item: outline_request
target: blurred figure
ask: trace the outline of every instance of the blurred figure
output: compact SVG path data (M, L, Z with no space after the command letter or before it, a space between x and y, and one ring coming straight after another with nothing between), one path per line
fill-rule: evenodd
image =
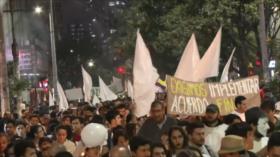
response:
M5 127L5 131L9 139L9 141L14 142L18 140L23 139L21 137L17 135L16 128L16 122L13 120L7 120L6 123Z
M269 129L268 119L265 115L263 111L258 107L253 107L246 111L245 116L246 114L246 121L249 125L250 124L254 131L254 146L252 150L251 151L255 153L257 153L266 147L268 141L267 132Z
M18 122L16 125L16 132L17 136L22 137L20 138L25 139L27 135L27 132L26 123L22 122Z
M205 130L205 144L211 148L215 153L216 155L220 147L221 143L221 139L225 136L225 130L226 130L228 126L222 122L219 118L220 118L220 112L218 106L214 104L211 104L207 106L205 114L204 121L203 119Z
M30 126L36 125L40 125L40 123L39 116L35 114L33 116L32 114L29 118Z
M39 140L45 136L45 132L43 126L39 125L33 125L32 127L31 125L30 131L28 135L29 140L32 140L35 146L37 151L39 151Z
M70 153L66 151L62 151L64 152L60 152L55 155L55 157L72 157L74 156Z
M280 157L280 132L274 132L269 139L267 147L268 155L268 157Z
M128 147L129 143L128 135L127 134L124 128L120 127L119 128L115 128L113 131L113 145L115 146L124 147Z
M274 130L277 125L280 125L280 123L278 119L275 115L276 111L275 102L273 100L267 99L268 100L264 100L261 104L261 108L262 110L265 114L268 119L268 123L270 128L268 131L268 135L269 134Z
M8 155L6 153L8 144L9 143L8 136L2 133L0 133L0 156L4 156L4 157Z
M240 117L241 120L245 122L246 121L245 117L245 113L247 109L246 97L242 96L237 96L235 99L235 104L236 110L231 113L234 114Z
M81 141L81 132L85 124L84 125L84 121L83 118L79 117L72 117L71 121L73 132L73 140L74 142L78 142Z
M31 141L25 140L21 140L17 143L16 143L14 148L16 157L37 157L36 150L36 148L33 142Z
M141 137L137 136L133 137L130 141L130 143L129 143L132 154L133 157L150 157L151 155L150 149L150 145L149 141L146 140Z
M76 148L75 144L71 141L67 139L67 128L64 126L60 126L56 128L56 140L54 144L55 145L63 145L66 149L68 152L72 153L74 152Z
M117 127L122 125L122 119L120 115L117 111L113 110L110 110L106 115L106 117L105 117L108 123L108 136L107 143L109 150L113 145L113 129Z
M126 147L116 146L112 148L109 153L109 157L131 157L131 154L128 148Z
M185 132L182 128L177 126L173 126L169 131L168 136L170 146L168 147L170 148L169 150L172 156L172 157L177 155L180 151L185 150L189 150L188 147L188 140L187 136Z
M98 147L86 148L85 151L84 157L100 157L101 155L101 151L102 151L100 146L96 146Z
M253 145L254 139L254 132L252 127L248 124L244 122L240 122L242 123L237 123L230 126L229 127L226 131L226 135L235 135L243 138L244 140L245 153L248 154L249 157L256 157L257 155L249 150L253 149L254 143Z
M39 142L39 146L40 150L39 153L40 155L38 156L43 157L51 157L51 150L53 141L49 138L45 137L44 137L40 139Z
M227 114L229 115L225 115L223 119L223 120L225 124L230 125L242 122L241 118L235 114Z
M187 130L189 137L189 147L190 149L196 157L216 157L216 155L212 149L207 145L205 145L205 129L203 124L199 122L195 122L197 123L192 123L187 126Z
M152 153L151 157L167 157L167 152L165 148L162 144L158 143L160 144L153 144L151 148L151 155Z
M156 143L160 143L161 137L161 136L164 132L168 132L169 129L173 126L177 124L177 122L176 120L172 118L167 116L165 112L165 107L163 103L159 101L154 101L151 105L150 116L144 123L140 129L138 133L138 135L150 140L151 142ZM151 134L151 132L157 133L155 134Z

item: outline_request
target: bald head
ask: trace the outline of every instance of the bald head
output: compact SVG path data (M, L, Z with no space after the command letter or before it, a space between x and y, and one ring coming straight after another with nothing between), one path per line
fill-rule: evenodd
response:
M121 146L116 146L112 148L109 153L109 157L131 157L131 153L128 149L128 148Z

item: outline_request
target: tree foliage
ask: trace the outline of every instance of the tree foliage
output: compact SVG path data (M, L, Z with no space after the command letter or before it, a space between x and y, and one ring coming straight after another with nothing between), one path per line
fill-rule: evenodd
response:
M161 74L173 74L175 71L184 48L192 33L195 33L198 43L201 57L209 46L220 26L222 26L223 30L221 54L221 71L233 48L237 47L235 57L240 68L236 69L244 76L247 75L247 67L250 62L255 63L255 59L260 59L258 52L260 52L258 30L259 17L258 12L258 8L259 0L221 0L217 1L211 0L153 0L131 0L129 7L122 15L119 21L119 27L113 43L115 47L123 49L124 57L128 58L132 58L134 53L135 35L138 27L151 53L155 65ZM266 3L266 13L267 21L271 21L271 17L272 13L280 15L278 10L272 12L270 9L280 4L277 0L268 0ZM271 27L272 22L267 22L267 28ZM278 34L276 26L274 33Z

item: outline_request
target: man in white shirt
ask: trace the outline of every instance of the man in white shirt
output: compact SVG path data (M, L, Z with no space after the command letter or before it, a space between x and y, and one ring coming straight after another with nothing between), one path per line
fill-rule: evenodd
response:
M204 122L205 134L205 144L212 148L213 152L217 154L220 148L222 139L225 135L225 131L228 127L229 126L225 124L219 119L220 115L220 112L218 106L214 104L211 104L207 106L204 119L203 122Z
M238 96L235 98L235 102L236 110L231 113L234 114L240 117L243 122L247 121L246 120L245 117L245 113L247 109L246 97L242 96Z

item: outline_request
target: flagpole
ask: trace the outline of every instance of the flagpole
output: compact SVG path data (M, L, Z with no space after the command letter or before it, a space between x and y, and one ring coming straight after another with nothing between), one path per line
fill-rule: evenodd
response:
M52 83L54 91L54 97L56 104L59 104L59 100L57 86L58 79L57 72L57 68L56 51L55 38L54 23L53 6L53 0L50 0L50 7L49 18L50 32L51 48L52 65Z

